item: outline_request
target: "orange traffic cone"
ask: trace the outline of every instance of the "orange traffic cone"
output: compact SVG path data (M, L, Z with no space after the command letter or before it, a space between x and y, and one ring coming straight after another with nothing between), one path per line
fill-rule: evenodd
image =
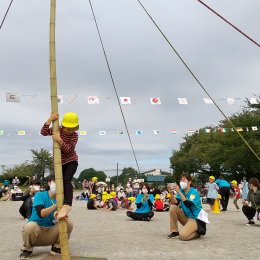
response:
M219 203L219 199L215 199L213 207L212 212L217 214L221 212L220 210Z

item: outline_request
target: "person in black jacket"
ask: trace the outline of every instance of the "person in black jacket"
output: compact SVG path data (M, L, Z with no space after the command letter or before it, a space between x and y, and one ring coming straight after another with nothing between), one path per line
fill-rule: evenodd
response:
M25 219L29 219L31 215L32 211L33 199L34 195L39 191L40 191L40 182L35 182L31 187L28 193L22 197L23 203L20 208L19 211L19 212L24 218Z

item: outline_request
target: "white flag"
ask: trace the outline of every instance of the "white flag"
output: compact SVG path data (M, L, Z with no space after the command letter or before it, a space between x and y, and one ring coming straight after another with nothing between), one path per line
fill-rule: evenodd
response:
M99 135L106 135L107 134L106 131L99 131Z
M258 127L256 126L252 126L252 130L254 131L257 131L258 129Z
M63 95L58 95L57 99L58 97L58 103L63 104L64 102L64 100Z
M12 93L6 93L6 102L12 102L19 103L20 101L20 96L18 94Z
M161 101L159 97L152 97L151 96L150 101L152 105L156 105L161 104Z
M205 103L208 104L213 104L213 103L212 99L208 98L203 98Z
M156 135L160 134L160 131L158 130L153 130L153 133Z
M179 104L186 105L188 105L188 102L186 98L178 98Z
M100 102L98 97L96 96L88 96L88 104L99 104Z
M250 104L258 104L258 99L256 98L250 98L249 100Z
M227 103L230 105L234 105L235 103L235 99L233 98L227 98Z
M129 97L120 97L121 103L122 104L131 104L131 98Z

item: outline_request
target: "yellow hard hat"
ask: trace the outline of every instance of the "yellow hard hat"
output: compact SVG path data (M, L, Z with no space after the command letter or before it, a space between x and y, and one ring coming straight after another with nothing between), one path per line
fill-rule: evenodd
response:
M108 200L112 198L113 197L109 194L104 197L106 197L105 200Z
M155 195L155 200L156 200L160 199L160 195L158 194Z
M135 197L130 197L127 199L133 203L135 201Z
M215 177L214 176L210 176L209 179L214 180L215 180Z
M96 194L91 194L90 198L92 198L90 199L96 198Z
M97 182L98 178L97 177L93 177L92 180L92 182L95 182L93 183Z
M76 113L72 112L69 112L65 114L62 119L62 126L68 128L74 128L78 126L79 124L78 119L78 115Z
M238 181L234 180L230 183L232 184L236 186L237 186L237 182Z
M105 195L107 195L107 192L105 190L102 194L102 196Z
M110 191L110 195L112 198L116 197L116 192L112 191L111 193Z

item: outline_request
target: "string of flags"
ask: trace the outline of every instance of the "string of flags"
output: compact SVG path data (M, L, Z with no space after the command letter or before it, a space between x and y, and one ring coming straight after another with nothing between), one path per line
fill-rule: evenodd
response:
M85 130L79 130L78 133L81 136L86 136L90 134L94 134L102 136L111 135L125 135L126 131L121 130L117 130L107 131L106 130L92 131L89 132ZM170 134L174 135L180 132L175 129L171 129L169 130L135 130L133 133L138 136L150 134L157 135L161 135ZM3 136L10 136L14 135L23 136L30 136L36 133L36 134L41 135L40 132L29 130L0 130L0 137ZM234 128L204 128L206 129L194 130L191 129L184 131L185 134L190 135L203 131L206 133L214 133L219 132L224 133L231 132L235 132ZM260 128L259 126L252 126L250 127L237 127L235 131L241 132L258 131ZM179 131L182 133L183 135L183 131Z
M43 94L39 95L35 94L25 94L21 95L17 93L6 93L6 102L16 103L20 103L22 98L29 98L32 100L38 97L43 95L47 96L47 94ZM105 96L86 96L86 102L90 105L97 105L103 103L108 100L113 99L113 97ZM77 99L78 95L58 95L58 102L61 104L70 104ZM138 102L144 102L141 100L145 98L135 97L131 97L120 97L120 103L123 105L128 105L135 104ZM146 99L152 105L159 105L163 104L163 99L164 101L170 97L150 97ZM184 105L195 104L197 101L194 99L189 99L185 97L178 97L177 100L180 105ZM226 101L228 105L233 105L239 100L243 100L243 98L237 98L229 97L227 98L219 98L215 100L220 101ZM260 98L253 97L248 99L251 104L260 104ZM209 98L203 98L204 103L208 105L214 104L213 100Z

